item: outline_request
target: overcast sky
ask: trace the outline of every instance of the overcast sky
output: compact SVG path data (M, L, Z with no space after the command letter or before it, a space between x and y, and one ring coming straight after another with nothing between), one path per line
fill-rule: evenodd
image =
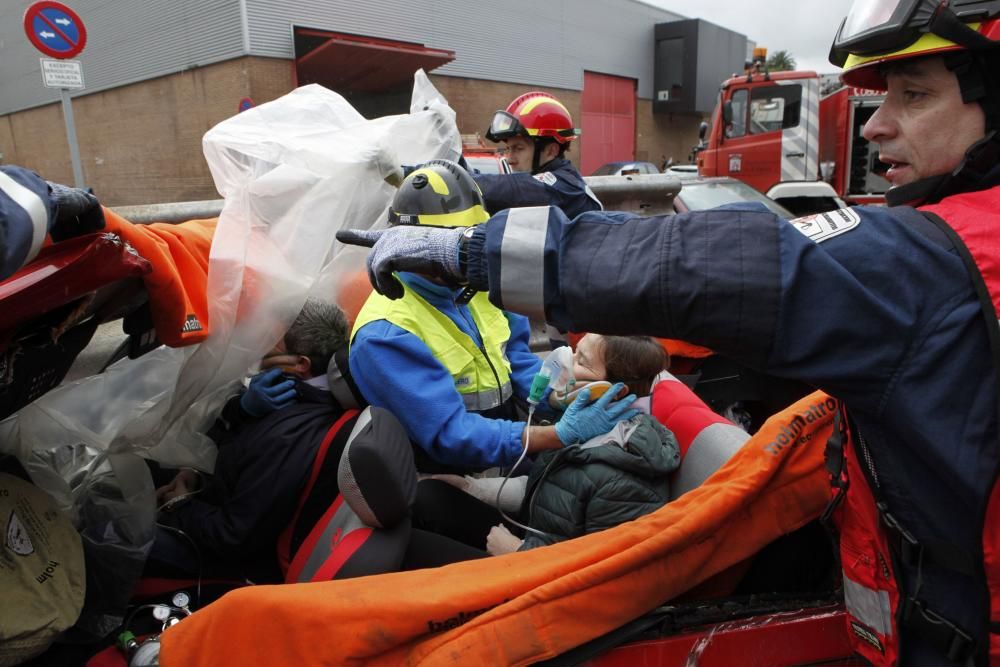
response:
M853 0L641 0L648 3L690 18L700 18L745 35L759 46L767 47L769 54L779 50L789 51L795 58L798 69L812 69L821 73L839 71L827 62L827 55L835 33L850 7Z

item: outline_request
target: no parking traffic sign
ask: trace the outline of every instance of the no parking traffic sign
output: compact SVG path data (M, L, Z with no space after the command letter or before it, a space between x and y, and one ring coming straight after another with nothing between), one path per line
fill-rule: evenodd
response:
M85 187L83 171L77 141L69 88L83 88L82 70L79 62L67 60L81 53L86 45L87 33L82 20L71 8L53 0L41 0L29 6L25 12L23 24L28 40L43 54L65 62L42 60L43 79L46 86L60 88L60 95L74 175L74 185L79 188Z
M73 10L59 2L52 0L42 0L29 6L24 15L24 27L27 37L36 48L44 54L54 58L63 59L72 58L82 52L86 44L87 35L85 27L81 19Z

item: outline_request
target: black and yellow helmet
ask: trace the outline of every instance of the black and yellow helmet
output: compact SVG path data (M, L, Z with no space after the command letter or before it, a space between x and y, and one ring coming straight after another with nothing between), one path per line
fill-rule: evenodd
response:
M483 197L478 185L468 172L454 162L442 159L429 161L416 169L405 178L394 198L389 210L389 225L425 225L439 227L469 227L486 221L489 217L485 209Z

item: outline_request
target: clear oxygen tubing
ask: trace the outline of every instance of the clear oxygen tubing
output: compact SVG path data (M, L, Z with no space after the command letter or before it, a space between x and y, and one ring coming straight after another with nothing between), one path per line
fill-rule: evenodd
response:
M561 369L562 365L554 355L550 354L532 381L528 399L529 407L525 431L525 443L521 454L517 461L504 478L497 492L496 501L497 508L504 520L526 531L544 538L551 538L551 535L525 525L513 519L502 510L500 500L503 489L513 473L521 464L529 451L531 426L533 416L535 409L541 400L552 379Z
M504 520L526 531L537 535L544 538L550 538L551 536L544 532L530 527L519 522L513 519L504 512L501 506L500 501L502 490L513 473L520 465L526 456L529 449L531 420L535 409L535 404L530 404L528 414L527 423L525 427L525 444L522 453L515 464L504 478L497 492L496 501L497 509Z

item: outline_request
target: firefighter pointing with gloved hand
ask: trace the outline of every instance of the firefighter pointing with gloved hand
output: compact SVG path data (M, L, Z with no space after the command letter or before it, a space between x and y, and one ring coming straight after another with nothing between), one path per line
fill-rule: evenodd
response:
M1000 252L996 241L1000 219L1000 1L856 0L834 43L831 56L847 84L886 90L885 102L864 127L864 137L878 145L892 188L886 196L890 207L858 207L787 222L764 210L726 208L662 218L586 212L571 222L556 208L516 209L498 214L467 236L447 230L403 229L343 234L344 241L375 245L368 262L377 287L386 293L397 289L390 272L398 266L487 290L494 304L576 330L663 336L705 345L748 366L816 385L844 402L841 437L830 442L832 514L839 524L848 633L857 652L874 665L1000 665L1000 490L996 486L1000 457L998 423L1000 348Z

